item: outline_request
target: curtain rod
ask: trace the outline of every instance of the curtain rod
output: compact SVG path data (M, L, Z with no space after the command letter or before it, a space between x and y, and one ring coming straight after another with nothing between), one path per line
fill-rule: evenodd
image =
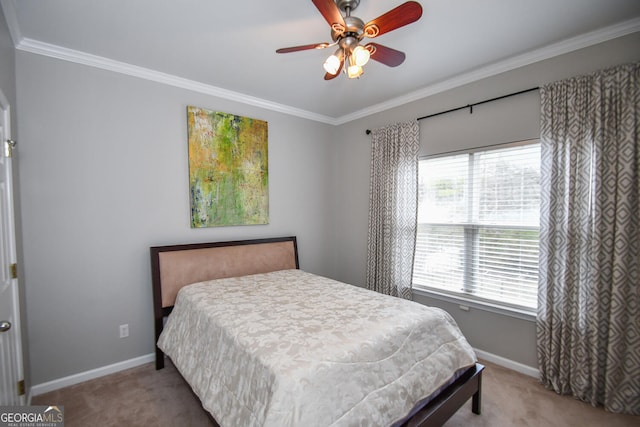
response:
M464 109L469 109L470 114L473 114L473 107L479 105L503 99L509 97L518 95L529 92L534 91L539 89L539 87L532 88L520 91L497 97L485 100L459 107L436 113L417 118L418 121L429 118L452 112ZM372 131L369 129L367 129L365 134L369 135Z

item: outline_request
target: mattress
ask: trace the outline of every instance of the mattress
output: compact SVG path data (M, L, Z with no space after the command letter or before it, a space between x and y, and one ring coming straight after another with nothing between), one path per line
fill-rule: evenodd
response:
M476 356L450 315L443 310L384 295L296 269L203 282L182 287L158 342L158 347L166 353L200 399L204 408L209 411L221 426L388 426L408 415L415 404L449 382L458 371L474 364Z

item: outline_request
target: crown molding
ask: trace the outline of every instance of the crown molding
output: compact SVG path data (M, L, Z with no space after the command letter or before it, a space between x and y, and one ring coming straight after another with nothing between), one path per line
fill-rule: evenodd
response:
M421 99L505 72L510 71L537 62L548 59L597 44L640 31L640 18L635 18L624 22L587 33L560 42L500 61L428 86L409 94L386 101L341 117L337 119L337 124L340 125Z
M16 49L27 52L67 61L144 79L155 82L188 90L250 105L319 122L335 125L336 119L308 111L222 88L150 69L71 49L23 37L16 46Z

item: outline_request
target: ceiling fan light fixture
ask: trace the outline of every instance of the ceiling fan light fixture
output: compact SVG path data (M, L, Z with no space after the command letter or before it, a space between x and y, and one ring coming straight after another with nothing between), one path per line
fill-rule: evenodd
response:
M340 49L324 61L323 67L326 72L323 80L331 80L338 76L343 71L351 79L360 77L363 73L363 67L371 59L391 67L396 67L403 63L405 56L403 52L375 43L366 43L360 44L365 37L374 38L412 23L420 19L422 15L422 7L416 0L409 0L366 23L361 19L351 14L358 6L361 0L311 0L331 28L331 43L317 43L278 49L275 53L287 53L315 49L323 49L337 45Z
M370 54L369 50L362 46L358 45L353 51L352 54L355 64L361 67L365 65L369 60L370 58Z

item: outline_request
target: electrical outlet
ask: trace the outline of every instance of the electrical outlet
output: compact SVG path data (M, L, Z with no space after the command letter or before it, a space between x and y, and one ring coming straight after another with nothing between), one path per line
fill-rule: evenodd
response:
M119 337L121 338L125 338L129 336L129 325L127 324L123 324L119 326Z

